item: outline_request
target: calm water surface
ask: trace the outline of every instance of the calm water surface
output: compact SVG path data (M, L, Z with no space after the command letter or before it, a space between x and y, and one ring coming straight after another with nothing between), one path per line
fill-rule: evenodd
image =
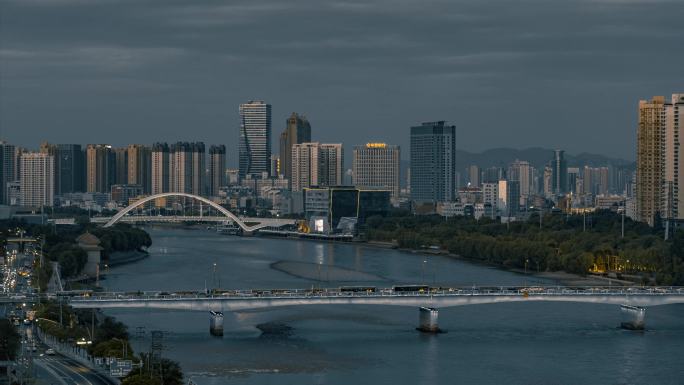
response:
M186 375L201 385L227 384L508 384L684 384L684 306L674 305L649 308L647 315L647 331L642 333L619 330L620 316L616 306L591 304L546 303L516 303L467 306L440 310L440 326L449 333L427 336L416 331L418 309L399 307L343 306L299 307L226 314L224 338L211 337L208 332L208 315L204 313L127 310L108 311L126 324L132 334L149 335L150 330L166 330L164 355L180 362ZM153 240L149 259L111 269L104 285L111 290L199 290L220 284L222 288L304 288L350 284L388 285L423 282L440 285L513 285L554 283L442 257L428 257L396 251L346 244L331 244L302 241L224 236L201 230L148 227ZM375 282L318 282L296 277L270 268L270 264L281 260L321 263L321 279L325 280L325 265L334 265L371 273L386 278ZM135 340L136 351L148 351L150 342L146 336Z

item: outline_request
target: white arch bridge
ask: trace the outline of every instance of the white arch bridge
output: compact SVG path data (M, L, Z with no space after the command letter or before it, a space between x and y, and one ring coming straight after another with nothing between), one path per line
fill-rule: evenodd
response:
M239 217L224 207L206 198L192 194L175 192L167 192L148 196L141 199L121 210L112 217L97 217L91 218L91 222L98 223L104 223L103 227L109 227L119 222L135 223L146 222L220 222L231 221L238 225L245 233L251 233L264 228L276 228L288 225L295 225L296 221L292 219L268 218L244 217ZM199 202L197 213L192 212L188 215L184 213L175 215L130 215L143 208L147 203L166 198L185 198ZM203 203L205 208L214 209L218 215L204 215Z
M583 288L550 287L452 288L429 288L411 292L399 291L395 288L373 288L350 291L344 288L326 289L258 290L234 290L217 293L193 292L178 292L96 293L91 296L70 297L69 304L75 308L129 308L211 312L212 319L220 315L222 321L224 311L239 311L290 306L319 305L378 305L420 307L420 330L427 331L437 331L437 320L438 308L494 303L513 302L517 303L545 301L556 302L575 302L620 305L628 328L643 329L645 321L645 307L672 304L684 304L684 288L601 287Z

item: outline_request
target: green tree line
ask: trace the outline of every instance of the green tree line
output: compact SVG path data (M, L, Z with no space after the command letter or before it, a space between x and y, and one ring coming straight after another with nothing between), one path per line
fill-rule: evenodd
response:
M622 216L605 209L585 216L556 213L545 213L540 229L538 214L533 214L529 220L504 224L488 219L477 220L466 217L445 218L438 216L416 216L403 212L384 217L376 216L368 219L367 239L377 241L394 242L401 248L418 249L436 246L458 256L510 268L550 271L564 271L583 275L599 266L608 269L617 268L624 272L642 276L645 282L654 279L656 283L664 285L684 285L684 231L676 231L669 241L664 240L663 233L642 223L625 218L625 236L621 236Z

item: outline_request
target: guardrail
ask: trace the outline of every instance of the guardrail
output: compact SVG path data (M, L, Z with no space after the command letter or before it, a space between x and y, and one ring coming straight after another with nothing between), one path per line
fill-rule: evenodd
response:
M680 287L660 288L622 288L596 287L578 288L550 287L522 287L520 288L503 288L499 289L483 288L459 288L437 289L398 292L390 288L380 288L373 291L342 291L338 289L282 289L260 290L230 290L219 293L191 292L179 292L175 293L161 292L117 292L99 293L88 296L69 297L72 302L83 301L144 300L202 300L260 298L266 299L285 298L321 298L344 297L401 297L462 296L615 296L628 296L632 295L651 296L658 296L669 295L684 296L684 288Z
M62 298L70 302L89 301L107 301L130 300L140 301L159 300L219 300L252 298L250 299L305 298L364 297L433 297L437 296L450 297L473 296L625 296L684 296L684 287L567 287L555 286L551 287L469 287L433 288L411 291L397 291L392 288L376 288L372 290L346 291L339 288L304 289L274 289L228 290L217 292L190 291L168 292L163 291L117 292L104 292L98 293L84 292L36 294L19 295L11 293L0 293L0 303L17 302L34 302L40 299L53 299Z

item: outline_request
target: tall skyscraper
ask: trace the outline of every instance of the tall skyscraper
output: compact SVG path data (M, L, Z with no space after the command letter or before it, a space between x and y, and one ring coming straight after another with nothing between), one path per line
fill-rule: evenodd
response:
M292 150L292 145L311 142L311 127L309 122L305 116L293 112L286 122L286 127L280 136L280 174L284 175L286 179L291 179L292 175L292 160L291 156Z
M113 149L113 151L115 162L115 171L113 184L117 184L122 185L128 184L128 173L129 169L128 164L128 148L122 147L124 148L117 148Z
M353 176L353 184L359 188L372 189L380 189L389 190L392 198L399 198L400 188L400 147L395 145L388 145L384 143L368 143L364 145L355 146L353 152L353 162L352 166Z
M177 192L188 193L198 195L204 195L205 151L204 143L199 142L195 143L179 142L170 147L170 191Z
M109 193L113 181L115 176L115 159L113 155L111 146L102 144L89 144L86 149L87 179L87 192L92 192Z
M645 222L652 226L655 224L655 218L660 212L663 198L664 162L665 136L665 122L666 118L665 99L661 96L655 96L651 101L641 100L639 106L637 136L637 165L636 198L637 202L636 213L638 220Z
M249 101L248 103L240 104L239 109L241 123L240 123L239 146L239 167L240 177L243 178L247 175L251 175L260 177L264 172L269 173L270 169L271 147L271 105L267 104L263 101Z
M475 165L472 165L468 167L468 184L469 182L472 187L479 187L481 183L481 171L479 166Z
M21 197L21 204L24 206L52 206L54 201L54 157L46 153L24 153L21 157L21 177L20 181Z
M192 177L191 192L196 195L205 196L206 192L205 180L206 174L206 152L204 143L200 142L196 142L191 145L192 157Z
M497 197L497 202L496 207L502 217L514 217L519 213L520 199L519 191L520 191L519 181L515 180L501 180L498 182Z
M0 190L0 204L9 204L7 196L7 184L18 179L16 150L15 146L3 141L0 141L0 158L2 161L2 165L0 168Z
M534 168L526 161L515 160L509 167L508 170L507 180L512 181L518 181L519 190L518 194L522 199L526 199L533 193L533 182Z
M419 126L411 127L410 141L411 148L410 152L411 162L411 198L415 201L428 201L432 202L451 201L455 198L456 188L456 130L455 126L447 126L444 121L424 123Z
M54 194L59 195L76 192L80 192L84 191L83 175L84 173L84 163L83 152L80 144L59 144L53 145L45 142L40 145L40 152L54 157Z
M568 192L567 184L568 180L567 175L567 164L565 159L563 150L555 150L553 158L551 162L552 172L552 187L553 193L557 196L563 195Z
M151 194L151 183L152 179L151 174L152 169L151 162L151 148L138 144L132 144L127 147L128 157L128 161L127 184L132 185L138 185L142 187L143 194Z
M168 192L170 191L170 167L171 163L170 158L170 153L168 144L164 143L156 143L152 145L151 156L151 194L155 195L158 194Z
M553 171L550 165L545 166L542 178L543 178L542 188L543 190L542 192L545 198L549 199L553 197L554 193L553 188Z
M344 158L343 147L341 143L335 144L320 144L320 157L319 186L340 186L344 184Z
M219 188L226 185L225 181L226 169L226 149L225 145L212 145L209 149L209 195L215 197L219 195Z
M342 185L344 173L344 162L342 144L321 144L316 142L308 143L295 144L292 148L292 180L291 182L293 191L303 191L304 188L315 186L337 186Z
M684 119L684 94L673 94L670 102L664 104L665 110L665 136L664 159L664 167L663 218L676 220L680 221L684 220L684 176L680 173L682 165L682 155L680 152L680 141L683 137Z

